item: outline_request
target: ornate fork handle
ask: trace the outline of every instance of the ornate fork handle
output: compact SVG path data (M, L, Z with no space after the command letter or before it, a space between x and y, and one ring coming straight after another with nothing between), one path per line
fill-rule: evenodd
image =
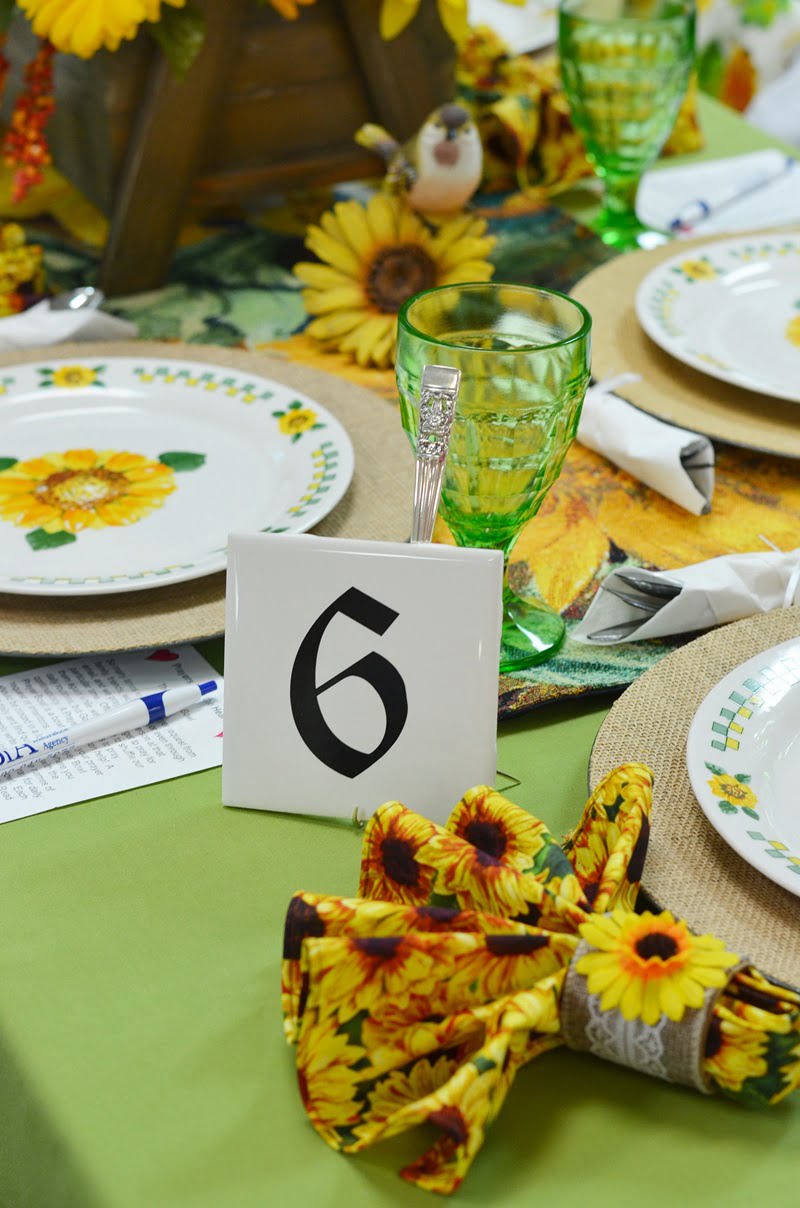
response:
M426 365L422 372L417 445L411 543L426 543L431 541L440 498L444 468L447 455L461 377L461 371L446 366Z

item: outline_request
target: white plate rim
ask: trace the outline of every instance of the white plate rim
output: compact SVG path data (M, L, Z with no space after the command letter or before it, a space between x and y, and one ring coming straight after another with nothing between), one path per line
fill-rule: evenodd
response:
M215 363L170 357L165 350L165 357L105 356L93 354L88 360L121 369L152 367L154 377L170 377L173 371L176 380L186 373L222 383L241 380L242 386L252 384L261 392L269 392L276 387L317 412L326 428L324 466L327 475L331 459L336 458L335 476L326 486L325 492L310 505L303 505L302 514L280 518L288 520L285 525L273 526L267 516L262 531L302 533L316 525L338 505L351 485L355 466L355 455L349 434L339 419L315 398L275 378ZM0 573L0 593L14 595L83 598L155 589L175 585L225 571L227 563L227 550L223 548L196 562L164 572L160 569L113 576L112 581L97 580L81 581L33 577L16 578ZM39 360L4 365L0 374L0 420L3 404L13 397L13 375L75 366L79 358L43 357Z
M683 346L682 339L673 339L661 328L648 309L656 290L664 285L664 276L682 263L690 260L701 259L706 255L724 253L730 249L762 241L757 234L747 237L741 236L721 239L698 246L694 245L655 266L644 278L637 289L635 301L636 316L646 335L664 351L679 361L707 375L767 397L800 403L800 388L794 391L765 386L764 382L745 373L720 367L702 359ZM800 234L792 230L773 237L800 247ZM763 241L769 241L770 236L764 235Z
M696 710L689 729L686 747L686 769L697 803L707 819L721 837L746 863L795 896L800 896L800 849L796 854L775 835L764 834L772 829L760 818L749 817L742 808L733 814L721 812L719 798L712 793L708 781L715 773L708 768L710 762L721 768L723 759L734 771L723 768L726 775L749 774L738 768L742 740L746 736L748 720L761 708L759 693L766 686L766 680L757 678L765 668L792 655L799 667L792 680L788 671L783 681L788 685L800 683L800 638L791 638L744 661L721 678L707 693ZM732 730L721 708L737 717L740 709L749 710L749 714L734 724L741 726L741 731ZM742 703L732 698L733 692L742 699Z

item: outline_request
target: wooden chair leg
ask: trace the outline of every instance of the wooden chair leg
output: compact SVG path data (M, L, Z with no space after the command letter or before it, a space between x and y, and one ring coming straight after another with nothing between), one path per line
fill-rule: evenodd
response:
M205 14L207 29L205 45L183 82L175 81L160 50L154 46L152 64L140 112L115 193L109 236L99 273L99 286L110 296L137 292L159 287L167 275L192 182L200 164L211 117L219 101L228 78L239 27L249 0L207 0L199 6Z

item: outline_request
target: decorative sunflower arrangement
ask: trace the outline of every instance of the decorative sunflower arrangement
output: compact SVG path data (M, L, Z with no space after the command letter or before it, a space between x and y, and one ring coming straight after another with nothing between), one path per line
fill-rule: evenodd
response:
M45 291L45 280L43 262L43 248L39 245L26 243L25 233L17 223L6 223L0 229L0 317L5 317L19 312L42 298Z
M415 294L435 286L489 280L495 270L487 258L496 244L484 220L467 213L445 221L434 231L415 214L403 198L376 194L364 206L355 200L339 202L307 230L306 247L318 257L318 262L300 262L293 271L306 287L302 294L307 311L313 318L306 331L328 349L350 355L361 366L387 367L393 363L396 347L397 314L404 303Z

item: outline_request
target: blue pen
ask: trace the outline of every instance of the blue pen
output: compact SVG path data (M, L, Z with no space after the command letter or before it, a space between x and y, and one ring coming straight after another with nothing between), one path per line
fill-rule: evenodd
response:
M669 230L676 232L686 232L693 229L713 215L741 199L766 187L795 167L797 161L787 156L780 168L770 174L761 176L742 187L732 183L728 192L721 195L712 204L700 198L694 199L681 208L677 215L669 224Z
M137 699L120 708L73 727L67 727L29 741L0 746L0 774L26 766L56 752L68 750L152 724L198 703L205 696L216 691L219 686L215 680L156 692Z

